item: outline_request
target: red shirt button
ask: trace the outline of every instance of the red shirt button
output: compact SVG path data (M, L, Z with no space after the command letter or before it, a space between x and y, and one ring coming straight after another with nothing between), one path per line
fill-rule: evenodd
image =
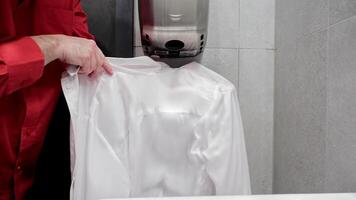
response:
M23 171L22 170L21 162L18 160L16 163L16 170L19 172Z

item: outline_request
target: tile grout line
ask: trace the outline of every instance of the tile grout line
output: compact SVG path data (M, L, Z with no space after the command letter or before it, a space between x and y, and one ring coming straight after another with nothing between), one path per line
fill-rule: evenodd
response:
M238 0L238 34L237 55L238 60L237 61L237 68L238 66L237 73L237 93L239 100L240 98L240 84L241 86L240 73L241 68L240 61L240 53L241 35L241 0Z
M350 20L354 18L356 18L356 14L354 15L353 15L349 17L338 21L332 24L330 24L330 17L328 17L328 27L326 28L330 28L337 25L341 23L343 23Z
M238 48L241 50L261 50L274 51L277 49L275 48Z
M273 47L274 45L273 54L273 82L272 86L273 90L272 95L273 100L272 101L272 137L271 146L272 144L271 151L271 158L272 156L271 165L271 186L270 191L273 195L274 191L274 187L275 179L274 180L275 174L275 130L276 124L275 126L276 116L276 87L276 74L277 64L276 60L277 50L277 44L276 46L277 40L277 4L277 0L274 0L274 28Z
M330 0L328 0L328 25L326 33L326 72L325 76L326 82L326 97L325 104L326 102L325 125L325 134L324 147L325 149L324 166L326 166L327 155L328 139L328 121L328 91L329 85L328 87L329 73L328 71L329 67L329 55L330 47L329 42L330 34L330 30L329 28L331 27L330 22ZM325 175L326 175L326 168L324 168L324 183L322 186L322 189L325 190L326 186L326 181L325 179L327 179ZM336 22L335 26L337 24Z

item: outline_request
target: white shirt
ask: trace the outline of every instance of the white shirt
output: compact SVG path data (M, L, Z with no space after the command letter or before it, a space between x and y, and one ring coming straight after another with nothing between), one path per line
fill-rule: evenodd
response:
M147 57L140 57L131 59L113 58L108 58L114 68L114 76L103 74L94 79L83 75L63 76L62 85L71 115L71 127L72 178L71 195L71 200L95 200L103 198L176 196L207 195L227 195L250 194L250 180L240 110L235 87L223 77L197 63L192 63L177 69L173 69L161 63L156 62Z

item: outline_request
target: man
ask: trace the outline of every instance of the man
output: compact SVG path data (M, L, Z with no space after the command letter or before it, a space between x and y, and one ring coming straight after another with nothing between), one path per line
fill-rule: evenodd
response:
M0 200L23 200L33 183L37 159L42 147L43 141L58 98L61 91L60 80L61 74L68 64L80 66L80 72L91 76L103 69L111 75L112 70L101 51L96 45L88 31L86 23L86 16L81 9L79 0L0 0Z

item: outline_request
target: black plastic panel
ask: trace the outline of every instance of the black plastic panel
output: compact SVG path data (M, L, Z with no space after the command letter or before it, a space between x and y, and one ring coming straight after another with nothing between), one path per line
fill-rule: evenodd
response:
M133 28L134 23L133 19L134 7L134 0L81 0L82 6L88 16L89 29L91 33L95 35L97 44L102 50L106 56L117 57L133 57Z

